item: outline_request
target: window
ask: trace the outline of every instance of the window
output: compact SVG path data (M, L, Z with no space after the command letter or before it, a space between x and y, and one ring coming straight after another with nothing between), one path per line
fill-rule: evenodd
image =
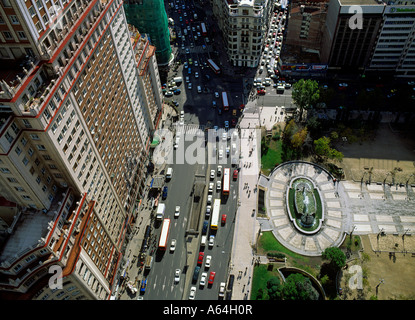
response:
M10 170L7 168L0 168L0 171L3 173L10 173Z
M24 125L25 125L26 128L32 128L32 127L29 120L25 119L22 120Z
M3 31L4 36L6 40L12 40L13 38L12 34L11 33L7 31Z
M39 136L36 134L30 134L31 138L34 140L40 140Z
M18 19L17 16L13 15L11 15L9 16L12 24L20 24Z
M33 6L32 5L29 9L29 12L32 17L36 15L36 12Z
M19 39L24 40L28 39L27 38L24 32L22 31L17 31L17 32Z
M20 155L22 151L19 146L16 146L15 151L17 155Z
M45 151L46 149L44 145L37 145L38 150L41 151Z
M13 136L8 133L10 132L6 132L5 136L9 143L13 143L12 142L14 138Z
M25 166L29 163L29 161L25 156L22 161Z

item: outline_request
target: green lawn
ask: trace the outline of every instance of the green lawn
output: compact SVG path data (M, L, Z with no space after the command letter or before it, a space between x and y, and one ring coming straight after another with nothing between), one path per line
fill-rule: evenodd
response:
M268 271L268 265L262 265L262 264L255 267L254 270L251 290L252 292L250 300L268 300L267 288L266 285L269 279L273 277L278 277L280 278L278 271L278 270L275 266L272 271ZM260 289L262 289L262 297L258 295Z
M282 142L280 139L275 141L276 140L271 139L270 141L269 148L266 154L262 155L261 156L262 172L267 175L271 172L274 167L282 162L281 151L282 153Z

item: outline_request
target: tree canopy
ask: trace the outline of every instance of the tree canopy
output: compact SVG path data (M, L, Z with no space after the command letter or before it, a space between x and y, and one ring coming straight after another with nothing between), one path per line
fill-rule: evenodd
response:
M339 161L342 161L344 156L341 152L335 149L330 147L331 138L324 136L316 140L314 140L314 152L319 156L323 158L331 159L335 159Z
M335 269L340 269L344 267L346 263L346 256L342 250L337 247L329 247L324 250L322 254L322 258L330 261L329 264Z
M283 292L284 300L317 300L319 296L317 290L313 287L310 279L299 273L293 273L288 276L285 283L283 288Z
M301 122L302 118L303 110L309 108L313 105L318 101L320 96L318 83L314 80L306 79L308 80L300 79L298 82L294 83L292 93L292 98L294 102L300 109L299 121Z

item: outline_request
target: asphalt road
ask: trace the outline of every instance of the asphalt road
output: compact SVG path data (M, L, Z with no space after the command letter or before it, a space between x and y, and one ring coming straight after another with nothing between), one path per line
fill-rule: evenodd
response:
M159 299L181 300L184 288L184 275L183 273L186 263L185 233L190 209L191 198L190 194L192 189L194 176L198 165L178 164L172 164L173 172L172 179L165 184L168 186L168 197L162 202L166 204L165 218L171 219L171 224L168 239L169 248L172 238L177 240L175 252L172 252L168 249L162 255L158 250L154 252L155 261L147 277L147 291L145 295L145 299ZM161 231L161 223L154 222L157 245ZM179 283L174 283L174 273L177 268L181 270L181 278ZM180 205L180 215L176 218L174 217L175 207Z
M167 204L165 218L171 218L171 224L168 239L169 247L172 239L177 239L175 252L170 252L169 248L163 254L156 250L152 253L155 258L152 268L147 276L147 288L143 299L172 300L187 299L190 287L185 288L185 278L193 276L194 265L196 267L199 248L190 256L187 251L185 234L191 208L191 194L196 172L208 175L210 169L217 169L217 164L208 164L173 164L168 166L173 167L173 178L166 184L169 189L167 198L163 202ZM239 106L243 101L242 94L243 90L242 79L229 79L224 76L214 74L210 68L202 65L213 53L210 44L204 50L201 45L205 43L202 37L195 41L194 36L196 32L189 30L184 43L190 52L186 53L181 47L182 40L177 37L179 49L179 58L182 62L177 71L175 76L181 76L184 80L180 87L181 93L165 99L179 102L179 110L185 110L184 121L185 125L206 125L224 127L224 121L241 115L239 111L235 117L230 110L219 115L218 109L222 108L221 98L215 98L214 92L227 91L230 106ZM216 239L213 247L207 246L201 249L207 254L212 256L211 268L207 269L203 266L196 284L191 283L197 287L196 299L204 299L213 300L218 298L219 282L226 282L232 244L237 199L238 183L231 180L231 186L230 195L223 199L220 192L213 191L214 198L222 198L220 217L223 213L227 213L227 221L215 233ZM198 285L201 274L205 272L216 271L215 281L211 287L207 285L203 288ZM161 223L155 222L153 234L156 240L153 246L153 250L157 247L161 229ZM174 273L176 269L182 270L179 283L174 283ZM192 58L191 75L182 64ZM175 206L179 204L181 208L179 218L174 218ZM180 25L178 12L170 15L175 21L176 26ZM189 76L193 88L189 88L185 76ZM202 220L206 218L205 213L206 203L203 203ZM189 24L193 27L201 23L200 19ZM197 88L200 84L202 92L198 93ZM185 147L189 146L193 142L185 142ZM194 61L198 61L199 66L194 67ZM213 107L212 101L216 101L216 108ZM230 162L222 167L231 167ZM195 77L195 72L199 72L199 77ZM188 256L195 260L188 261ZM205 16L198 12L199 17ZM210 78L206 79L206 73Z

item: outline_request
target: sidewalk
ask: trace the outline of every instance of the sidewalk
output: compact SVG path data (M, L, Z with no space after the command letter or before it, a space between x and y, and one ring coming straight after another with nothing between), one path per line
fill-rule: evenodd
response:
M254 251L259 229L259 224L256 219L257 205L257 184L260 165L260 136L254 128L260 124L258 114L253 113L244 112L244 116L240 123L241 133L241 157L240 165L241 169L239 179L239 194L237 216L235 226L230 268L230 274L235 276L232 294L232 300L238 300L249 299L250 289L254 263L257 258ZM256 102L250 102L246 105L248 109L253 108Z

